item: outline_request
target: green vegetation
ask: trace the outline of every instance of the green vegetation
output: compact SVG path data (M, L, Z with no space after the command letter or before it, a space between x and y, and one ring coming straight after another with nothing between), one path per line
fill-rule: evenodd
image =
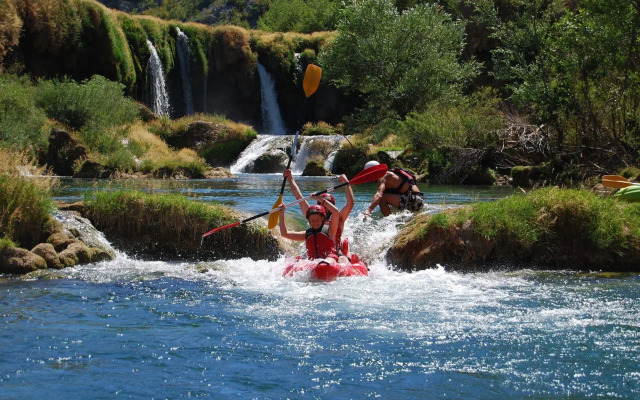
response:
M112 230L116 229L121 237L132 237L142 234L151 234L165 241L169 240L178 242L198 240L200 235L215 226L219 226L233 222L235 215L225 208L221 206L196 202L178 194L151 194L133 191L100 191L87 194L85 198L86 209L92 220L96 226L107 227Z
M2 238L2 247L14 247L18 245L29 248L37 244L47 229L47 224L50 218L50 214L53 209L53 202L50 195L50 188L56 183L56 179L48 178L29 179L21 176L18 167L28 170L35 175L43 174L43 168L36 167L36 163L27 152L17 152L6 149L0 149L0 238Z
M0 76L0 147L14 147L18 149L25 149L29 147L33 150L46 149L48 142L48 133L45 112L36 106L35 95L35 87L29 81L27 77L18 78L14 76Z
M310 33L318 31L326 31L335 29L338 19L340 3L330 0L274 0L271 4L268 10L258 21L258 29L273 32L293 32Z
M623 203L611 198L601 198L589 191L551 188L546 188L533 191L526 195L516 195L491 203L478 203L471 206L458 209L448 214L440 214L431 218L414 233L419 237L424 238L438 230L449 230L453 227L462 227L468 220L474 234L489 241L489 246L516 250L519 255L558 247L557 241L575 241L587 248L608 250L620 254L640 247L640 205Z
M391 2L384 0L367 0L358 2L345 9L335 40L320 57L320 63L327 66L326 75L334 84L349 91L363 94L367 103L357 116L360 129L390 120L404 120L409 113L422 110L429 102L446 98L454 98L460 95L461 84L474 76L477 65L472 62L459 62L464 43L464 25L432 5L419 5L402 13L398 12Z
M138 119L138 108L132 100L123 96L123 85L108 80L100 76L95 76L90 80L80 83L69 81L58 82L45 80L40 81L36 93L36 104L45 111L48 117L62 123L66 128L79 132L80 136L90 149L104 154L118 151L123 147L122 140L126 133L126 129L119 129L133 123Z

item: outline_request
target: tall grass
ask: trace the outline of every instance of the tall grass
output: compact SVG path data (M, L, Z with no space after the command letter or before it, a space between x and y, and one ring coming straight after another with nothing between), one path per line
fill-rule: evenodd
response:
M201 234L207 231L213 226L225 225L233 221L235 215L222 206L207 204L196 202L177 194L151 194L135 191L101 191L87 194L85 198L86 206L92 221L97 225L116 232L121 237L132 237L143 234L147 234L159 238L162 242L173 241L178 242L199 240Z
M25 152L18 152L8 149L0 149L0 238L4 238L7 243L14 242L19 245L30 248L39 242L45 229L45 225L53 208L53 203L50 193L51 187L57 183L56 179L46 177L31 178L20 175L29 171L34 175L41 175L45 173L44 168L36 166L36 162Z

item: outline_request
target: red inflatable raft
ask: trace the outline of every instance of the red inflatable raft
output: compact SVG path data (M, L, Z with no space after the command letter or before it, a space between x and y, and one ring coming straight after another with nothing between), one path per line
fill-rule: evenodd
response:
M300 258L296 258L293 262L288 263L283 273L283 277L291 277L296 273L306 271L310 271L310 280L327 281L335 280L337 277L360 276L368 276L368 270L366 264L358 260L357 262L349 264L339 263L337 261L327 262L323 260L312 260Z

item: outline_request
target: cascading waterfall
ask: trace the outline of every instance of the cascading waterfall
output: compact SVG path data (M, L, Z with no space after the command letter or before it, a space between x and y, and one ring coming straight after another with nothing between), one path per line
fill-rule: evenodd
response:
M151 75L149 91L150 89L150 96L152 100L152 108L154 112L160 115L169 115L170 108L168 92L167 93L164 77L162 65L161 61L153 44L150 40L147 40L147 44L151 53L148 66L148 70Z
M262 113L263 123L263 128L265 133L276 135L283 135L287 133L283 122L281 116L277 101L277 94L275 88L275 83L272 77L259 62L257 66L261 84Z
M191 53L189 43L189 38L180 29L176 27L177 33L177 50L180 66L185 106L185 111L186 115L190 115L194 113L191 75Z
M262 156L270 154L275 155L282 155L286 160L286 153L282 150L292 145L293 136L281 135L258 135L258 137L242 152L238 158L230 167L230 171L235 174L236 173L254 172L253 169L253 164Z
M333 160L340 147L342 137L336 136L310 136L308 137L302 137L300 141L301 145L292 168L292 170L295 175L301 175L308 162L312 160L324 161L324 168L331 172L333 165Z

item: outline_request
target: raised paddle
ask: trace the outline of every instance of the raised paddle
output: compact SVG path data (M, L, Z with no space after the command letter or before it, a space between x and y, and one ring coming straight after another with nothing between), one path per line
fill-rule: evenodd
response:
M309 64L306 69L303 84L303 89L305 93L305 98L303 106L303 111L305 107L307 99L316 91L319 86L322 73L322 69L313 64ZM283 195L287 178L283 178L283 180L279 196L272 208L273 209L279 208L283 203ZM268 229L274 229L278 224L279 216L277 212L270 215L268 225ZM294 156L299 130L297 130L296 133L291 150L287 167L289 169Z
M286 207L289 207L312 197L312 196L316 196L333 191L349 184L353 185L370 182L374 181L383 177L387 171L387 165L383 164L378 164L380 165L373 166L362 171L355 176L349 181L319 192L316 192L306 197L297 200L286 205ZM202 235L203 238L216 232L243 224L260 217L279 212L280 210L278 207L254 216L226 225L214 229Z

